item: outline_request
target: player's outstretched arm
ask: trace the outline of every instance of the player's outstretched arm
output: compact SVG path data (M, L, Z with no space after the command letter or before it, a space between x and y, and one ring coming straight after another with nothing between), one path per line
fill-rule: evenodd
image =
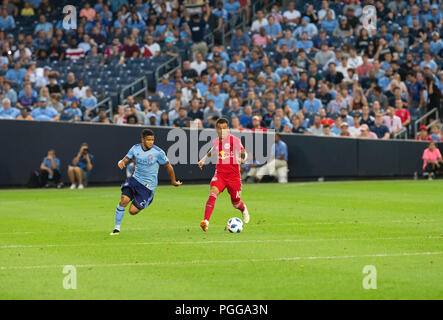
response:
M199 168L202 170L203 165L204 165L206 160L211 157L213 149L212 147L210 150L198 163Z
M130 160L130 159L126 157L124 158L118 162L118 167L122 170L124 169Z
M175 173L171 164L169 163L168 162L165 166L169 175L171 180L171 184L177 187L178 186L182 185L182 182L180 181L176 181L175 177Z

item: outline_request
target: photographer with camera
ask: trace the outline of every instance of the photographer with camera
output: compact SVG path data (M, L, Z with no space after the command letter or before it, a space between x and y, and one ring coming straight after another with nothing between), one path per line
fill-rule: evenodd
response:
M79 151L75 158L72 160L72 164L68 168L68 174L71 184L70 189L76 189L76 180L78 183L78 189L83 189L86 184L88 175L90 174L93 167L93 164L92 164L94 156L89 152L88 144L86 142L82 143Z

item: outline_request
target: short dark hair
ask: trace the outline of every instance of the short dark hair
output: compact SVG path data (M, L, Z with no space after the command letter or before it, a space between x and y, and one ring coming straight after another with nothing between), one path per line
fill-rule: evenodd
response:
M154 136L154 132L150 129L144 129L141 133L141 135L142 139L148 136Z
M229 125L229 121L225 118L222 117L222 118L217 119L216 124L217 127L219 124L227 123L225 124Z

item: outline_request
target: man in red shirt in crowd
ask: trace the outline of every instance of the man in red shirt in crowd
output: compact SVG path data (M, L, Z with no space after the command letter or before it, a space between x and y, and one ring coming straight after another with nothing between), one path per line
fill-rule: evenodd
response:
M261 126L261 121L260 116L257 116L257 115L252 118L252 126L251 131L261 131L266 132L267 130L266 128Z
M419 129L419 133L415 140L420 141L433 141L431 137L428 134L427 127L425 125L421 125Z
M395 102L395 106L396 110L395 111L395 115L399 117L401 119L402 125L403 127L407 129L409 125L411 120L410 117L410 112L406 109L403 108L403 101L400 99L396 99Z

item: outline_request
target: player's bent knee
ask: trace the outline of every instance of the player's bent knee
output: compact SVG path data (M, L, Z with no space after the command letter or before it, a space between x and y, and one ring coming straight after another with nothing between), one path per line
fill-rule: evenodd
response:
M130 198L126 196L122 195L119 205L123 207L126 207L130 201Z
M129 210L129 213L132 215L136 215L140 210L134 206L132 205Z

